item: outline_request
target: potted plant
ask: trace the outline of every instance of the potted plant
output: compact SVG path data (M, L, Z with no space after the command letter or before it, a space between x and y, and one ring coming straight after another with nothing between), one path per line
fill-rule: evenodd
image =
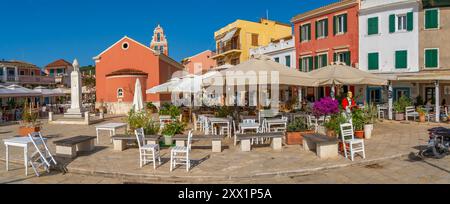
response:
M319 101L315 103L314 102L313 111L312 109L313 114L316 118L325 117L337 114L340 112L339 109L339 103L337 100L333 99L330 97L325 97L327 98L323 98ZM324 133L325 135L325 127L321 126L318 127L318 132L320 133Z
M125 121L128 125L129 134L134 134L134 131L138 128L144 128L144 133L147 135L154 135L159 133L160 129L159 123L155 122L152 117L152 116L149 112L145 111L137 112L134 109L130 110L130 111L125 119Z
M330 120L325 123L325 126L327 130L327 136L330 137L338 137L340 134L340 125L347 122L345 117L341 114L339 113L331 116Z
M302 145L303 143L303 136L307 134L311 134L315 133L314 130L309 130L307 125L304 121L300 119L296 119L296 120L292 122L287 126L286 137L286 143L289 145Z
M165 144L169 146L173 144L173 142L172 137L177 134L181 134L184 132L186 125L178 121L177 121L165 125L164 129L162 131L162 135L163 135L165 140Z
M22 121L20 122L19 133L20 136L24 136L24 137L31 133L38 132L41 130L41 126L40 122L37 121L38 117L38 112L32 110L31 105L25 104L24 107L22 114Z
M405 111L406 107L411 106L412 104L411 100L407 97L405 96L401 96L394 104L394 109L396 113L395 115L395 119L398 121L406 120L405 119Z
M366 139L371 139L372 133L374 129L374 125L378 117L377 108L374 104L369 104L364 110L365 123L364 126L364 134Z
M360 138L358 139L363 139L364 137L364 128L365 120L363 111L361 109L357 109L353 111L352 116L352 120L355 131L355 137Z
M418 107L416 111L419 115L419 122L424 123L426 120L426 112L422 107Z

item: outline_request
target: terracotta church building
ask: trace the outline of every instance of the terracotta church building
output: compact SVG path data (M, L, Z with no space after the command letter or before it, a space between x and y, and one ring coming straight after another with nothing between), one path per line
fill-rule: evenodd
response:
M168 102L172 99L170 94L145 94L148 89L166 82L172 78L173 73L183 70L183 66L168 56L168 48L167 39L162 28L158 25L154 33L150 47L144 45L126 36L118 41L94 58L96 65L96 108L102 105L107 108L108 113L115 114L126 114L130 109L132 105L136 80L139 79L142 86L142 93L144 93L144 101L148 102L152 102L156 105L160 105L163 102Z

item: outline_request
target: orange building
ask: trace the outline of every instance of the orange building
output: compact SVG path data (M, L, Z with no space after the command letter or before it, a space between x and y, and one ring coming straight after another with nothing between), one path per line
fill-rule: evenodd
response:
M145 95L147 89L151 88L166 82L171 79L173 73L183 70L183 66L167 56L156 51L126 36L94 58L96 65L96 108L103 104L111 114L124 114L128 112L132 105L134 93L134 88L136 80L138 78L141 82L144 101L149 102L153 102L156 106L164 102L168 102L172 99L170 94L149 94Z
M212 58L215 54L215 52L208 50L205 51L191 57L186 58L182 60L182 64L184 65L186 71L191 74L195 74L200 75L205 73L209 70L215 67L216 67L216 61Z
M308 72L325 67L332 63L340 62L354 67L358 67L359 58L359 24L358 20L359 0L343 0L336 3L330 4L295 16L291 21L294 25L294 29L296 41L296 52L298 63L298 69L304 72ZM319 98L326 96L330 96L331 91L330 87L316 89L308 88L306 95L308 99ZM351 86L343 86L341 92L345 93L349 90L354 91L355 87Z

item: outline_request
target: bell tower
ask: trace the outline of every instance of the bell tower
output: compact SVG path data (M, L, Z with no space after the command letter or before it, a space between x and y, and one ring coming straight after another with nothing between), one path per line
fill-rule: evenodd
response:
M159 53L162 53L168 56L169 54L168 44L167 37L165 36L163 28L158 24L158 25L154 30L154 34L151 41L150 48L154 50Z

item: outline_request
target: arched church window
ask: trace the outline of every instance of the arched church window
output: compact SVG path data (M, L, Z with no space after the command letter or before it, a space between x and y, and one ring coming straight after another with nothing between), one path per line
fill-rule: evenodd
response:
M117 97L119 98L123 98L124 97L124 93L123 88L119 88L117 91Z

